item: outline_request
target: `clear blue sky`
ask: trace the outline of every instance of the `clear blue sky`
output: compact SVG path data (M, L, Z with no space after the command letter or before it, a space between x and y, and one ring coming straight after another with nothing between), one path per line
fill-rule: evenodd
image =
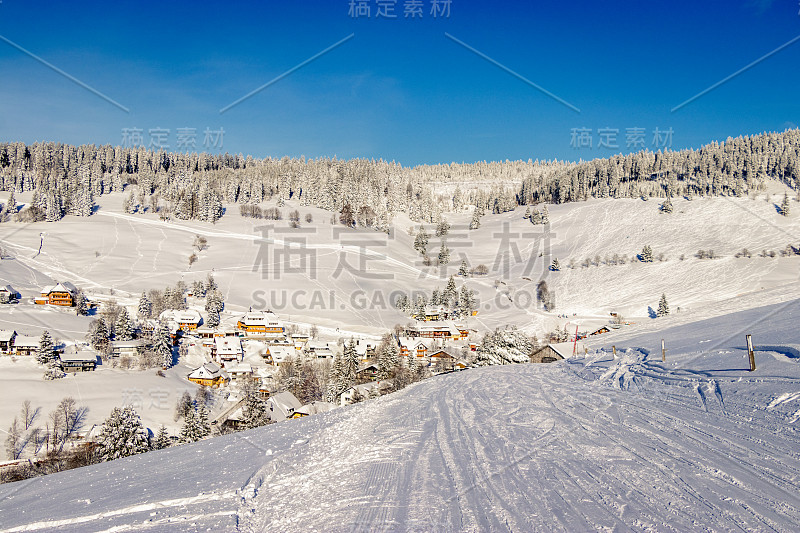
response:
M395 19L376 18L379 0L370 0L371 17L349 17L349 0L267 0L256 2L49 2L1 0L0 34L131 110L126 113L9 45L0 41L0 138L4 141L122 144L124 128L140 128L145 146L153 142L148 130L159 128L171 130L163 141L170 150L178 149L178 128L195 128L197 151L204 149L204 131L224 129L222 151L258 156L322 156L383 158L405 164L517 159L590 159L627 151L628 128L644 128L644 146L653 149L653 129L672 130L672 148L694 147L730 136L782 130L800 123L800 40L674 113L672 108L800 34L800 5L794 0L565 2L561 1L502 2L451 0L449 17L431 17L431 0L421 0L423 18L404 18L406 0L396 0ZM352 39L222 114L219 110L352 33ZM578 113L444 36L446 32L580 109ZM583 138L592 141L592 148L572 146L573 128L585 128ZM611 148L597 146L605 139Z

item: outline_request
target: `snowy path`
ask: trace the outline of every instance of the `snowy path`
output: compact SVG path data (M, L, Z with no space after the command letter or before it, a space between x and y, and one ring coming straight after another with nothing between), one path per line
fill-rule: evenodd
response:
M122 461L0 488L0 529L12 531L59 530L224 530L444 531L621 530L747 530L792 531L800 521L800 435L774 407L794 400L791 392L763 405L753 392L777 386L800 392L800 378L787 376L749 381L704 379L665 371L635 351L614 362L589 359L568 364L507 366L465 371L422 382L398 394L323 415ZM204 465L213 465L213 477L191 469L202 448Z

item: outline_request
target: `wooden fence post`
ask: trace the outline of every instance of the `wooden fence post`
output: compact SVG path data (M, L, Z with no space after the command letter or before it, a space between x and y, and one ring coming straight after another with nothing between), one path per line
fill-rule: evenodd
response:
M612 345L613 354L616 359L616 349L615 345Z
M662 358L662 362L665 362L665 343L664 339L661 340Z
M750 367L750 371L756 371L756 366L753 347L751 334L747 334L746 337L748 353L749 357Z

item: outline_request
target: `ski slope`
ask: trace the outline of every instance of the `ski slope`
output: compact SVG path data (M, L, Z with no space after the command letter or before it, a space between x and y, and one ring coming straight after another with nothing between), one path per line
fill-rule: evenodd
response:
M0 487L0 530L5 531L453 531L612 530L669 531L726 530L795 531L800 520L800 330L800 300L647 333L617 345L618 358L603 350L551 365L514 365L467 370L423 381L398 393L321 415ZM759 369L748 372L742 331L753 333ZM655 348L663 337L671 349L665 364Z

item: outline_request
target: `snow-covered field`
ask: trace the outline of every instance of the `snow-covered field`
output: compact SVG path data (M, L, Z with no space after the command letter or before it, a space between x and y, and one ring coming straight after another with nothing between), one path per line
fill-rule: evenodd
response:
M546 530L796 531L800 518L800 351L800 300L639 335L624 342L617 340L618 357L614 360L608 351L549 365L515 365L468 370L423 381L401 392L317 416L0 487L0 528L5 531L296 531L409 530L413 531ZM753 334L758 370L747 372L744 333ZM658 347L663 337L670 351L664 365Z
M626 338L646 331L800 297L800 257L757 257L763 249L778 251L790 244L800 248L800 210L794 209L788 218L778 215L772 201L733 198L675 199L673 214L660 214L658 201L609 199L550 206L551 234L545 240L542 226L534 226L522 217L524 210L482 217L480 229L467 231L470 213L450 215L452 229L447 240L453 258L447 270L424 267L407 230L414 224L403 216L396 217L391 235L343 229L330 224L331 212L286 203L282 222L241 218L234 208L215 225L200 222L162 221L152 214L123 214L121 194L102 196L99 211L87 220L69 216L57 223L0 224L0 246L14 258L0 260L0 284L10 284L24 295L21 303L0 307L0 328L38 337L45 328L66 343L82 340L92 317L78 317L72 311L32 305L29 300L53 280L74 282L96 300L114 298L134 309L140 291L203 278L212 271L226 296L226 317L230 319L250 308L272 308L286 321L308 329L314 323L330 338L359 334L380 335L409 319L390 305L393 294L444 287L448 276L457 271L462 255L473 266L483 263L491 269L490 275L465 281L480 298L479 315L467 322L480 333L512 323L540 337L557 326L590 330L607 322L609 311L619 312L633 324L607 338ZM0 428L7 428L25 398L49 411L67 393L89 408L89 424L101 422L115 405L137 401L145 424L155 430L162 422L171 427L174 402L191 384L184 379L191 366L186 360L161 379L152 371L100 369L97 373L73 376L57 384L42 382L32 362L1 357L0 382L6 400L0 406ZM625 254L631 259L647 244L666 261L568 268L569 261ZM535 285L544 276L556 297L557 310L547 314L535 302ZM667 319L649 319L648 306L655 308L662 292L667 295L673 314ZM209 245L190 268L188 260L196 234L207 237ZM301 229L291 229L286 218L294 207L301 212ZM693 256L700 249L713 249L720 259L700 260ZM435 257L440 243L429 225L431 256ZM562 264L560 273L545 270L555 256ZM167 390L169 409L153 408ZM754 254L746 260L733 255L746 247ZM778 201L783 191L775 189L771 200ZM306 213L313 215L313 223L304 222Z

